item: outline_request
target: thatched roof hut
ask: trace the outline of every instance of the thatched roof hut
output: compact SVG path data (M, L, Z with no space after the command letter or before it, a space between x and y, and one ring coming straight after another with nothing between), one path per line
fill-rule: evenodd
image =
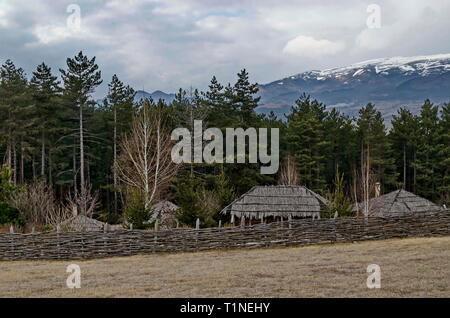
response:
M61 226L71 231L99 231L103 230L106 223L102 222L86 216L82 215L77 215L72 217L61 223Z
M407 191L402 189L374 198L369 201L369 217L395 217L422 214L434 212L439 212L443 210L441 207L428 200ZM363 213L364 207L364 203L358 203L359 213Z
M159 202L152 206L152 215L150 219L150 223L158 220L159 225L163 228L170 228L174 226L176 222L176 215L175 217L176 211L180 208L172 202L165 200Z
M227 214L240 218L244 217L247 219L259 219L268 217L301 218L309 217L320 218L320 212L322 208L328 204L327 200L321 196L303 186L256 186L226 207L220 213Z

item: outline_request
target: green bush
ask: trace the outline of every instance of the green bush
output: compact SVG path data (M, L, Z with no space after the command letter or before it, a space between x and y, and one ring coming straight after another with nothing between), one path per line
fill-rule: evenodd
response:
M0 203L0 224L13 224L21 226L25 226L25 220L21 217L19 212L17 209L10 207L7 203L1 202Z
M138 200L134 199L126 209L125 212L124 217L128 224L132 224L133 225L133 229L145 229L148 225L144 222L148 221L151 215L151 211L146 210L144 204L142 200Z

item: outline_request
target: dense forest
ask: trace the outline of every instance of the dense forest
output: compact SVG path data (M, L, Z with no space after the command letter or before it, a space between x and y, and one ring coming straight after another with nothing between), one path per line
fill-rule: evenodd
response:
M362 105L357 118L351 118L335 109L328 109L321 102L301 93L286 118L278 118L273 114L258 114L258 84L249 82L249 74L244 70L238 72L236 83L221 84L214 76L206 91L180 89L172 103L168 104L163 101L145 100L135 103L135 91L114 75L108 84L108 95L100 104L91 97L104 80L94 57L90 58L80 52L57 72L43 63L29 76L9 59L0 68L0 154L3 161L0 177L0 223L32 224L47 226L57 223L68 213L67 206L77 206L79 212L112 223L126 222L142 228L151 213L151 204L163 199L172 201L181 208L177 219L183 224L192 226L199 217L203 226L215 226L221 217L218 212L254 185L301 184L329 198L342 215L350 215L352 202L362 199L361 183L380 183L383 194L401 187L440 204L448 204L450 199L450 103L438 106L425 99L420 114L412 114L405 104L387 125L374 104ZM277 175L260 175L260 164L186 164L176 167L169 163L154 173L147 166L145 183L132 171L136 164L130 153L158 149L158 161L164 153L159 147L172 144L160 137L178 127L193 128L193 121L203 119L203 128L280 128L281 167ZM140 132L159 137L149 140L149 145L139 149ZM150 177L165 179L157 183L146 182Z

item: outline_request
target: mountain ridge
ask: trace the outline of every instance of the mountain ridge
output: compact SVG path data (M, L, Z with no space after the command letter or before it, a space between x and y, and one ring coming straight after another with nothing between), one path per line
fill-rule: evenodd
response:
M405 106L410 108L414 113L418 112L423 101L428 98L433 102L439 104L450 100L450 54L437 54L427 56L397 57L374 59L356 63L347 66L328 69L321 71L314 70L296 74L267 84L260 85L261 104L258 108L259 112L266 113L273 110L279 116L287 112L301 94L305 93L331 107L338 108L349 115L356 115L360 108L370 102L374 103L381 112L385 118L393 115L399 107Z
M281 118L290 111L291 107L303 92L318 100L331 108L337 108L348 115L356 116L360 108L370 102L374 104L386 119L392 117L400 107L407 107L414 113L418 113L425 99L429 99L436 104L439 104L450 101L450 54L437 54L420 56L380 58L354 63L350 65L322 70L315 70L299 73L265 84L259 85L260 106L256 110L260 113L268 113L272 111ZM175 94L167 93L156 89L152 94L139 89L136 93L135 101L145 98L151 97L156 101L162 99L169 103L173 101Z

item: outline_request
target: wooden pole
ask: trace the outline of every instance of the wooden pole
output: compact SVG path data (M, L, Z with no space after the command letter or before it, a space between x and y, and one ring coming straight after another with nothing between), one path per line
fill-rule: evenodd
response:
M200 220L201 219L197 218L196 223L196 230L199 230L200 228Z

